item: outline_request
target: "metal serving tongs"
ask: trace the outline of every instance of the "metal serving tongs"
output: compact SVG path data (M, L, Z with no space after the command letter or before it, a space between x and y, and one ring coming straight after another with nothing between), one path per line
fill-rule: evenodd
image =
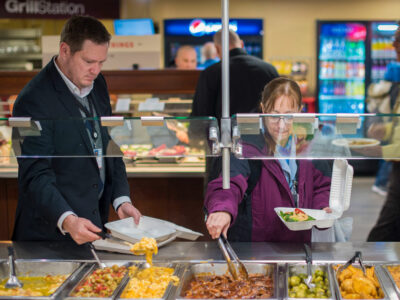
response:
M309 245L305 244L304 245L305 252L306 256L307 270L307 277L304 281L310 290L311 289L315 288L316 284L312 283L312 253L310 248Z
M23 284L24 283L20 282L16 275L15 271L14 258L14 250L12 246L8 247L9 263L9 277L5 285L5 288L9 289L10 288L22 288Z
M348 267L354 263L357 259L359 263L362 271L365 276L366 276L366 270L362 260L362 254L360 251L356 251L354 256L343 265L339 267L336 274L337 274L337 278L341 272Z
M244 280L248 280L248 273L246 268L244 264L241 262L231 246L223 234L221 233L220 237L218 239L218 244L228 265L228 269L232 276L235 280L238 280L239 278L237 274L235 266L231 259L232 256L233 261L238 264L239 267L238 267L240 275L246 279Z

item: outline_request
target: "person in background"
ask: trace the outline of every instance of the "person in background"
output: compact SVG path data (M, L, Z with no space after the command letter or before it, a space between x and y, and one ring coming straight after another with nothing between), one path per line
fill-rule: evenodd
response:
M107 131L94 117L111 116L111 109L109 95L104 77L100 72L103 64L106 60L111 36L101 22L94 18L86 16L73 16L65 23L60 36L59 54L52 59L23 89L16 100L13 110L13 117L30 117L34 120L40 120L40 136L23 136L17 127L13 130L13 146L17 147L25 158L18 158L19 169L18 174L19 197L12 240L56 241L73 239L78 245L100 239L96 233L102 231L108 218L110 204L112 204L119 218L133 217L138 224L141 214L131 203L125 167L121 157L106 157L107 149L114 144Z
M204 69L219 61L218 57L217 50L213 42L208 42L204 44L201 50L203 62L204 63L200 66Z
M179 48L176 55L175 60L176 69L187 70L196 69L197 65L197 55L196 51L193 47L188 45L184 45Z
M399 183L400 177L400 163L397 159L392 161L392 167L389 179L388 191L385 202L382 208L378 219L368 236L367 241L400 241L400 187ZM389 142L386 145L366 148L357 150L363 154L369 156L379 157L388 160L399 157L400 153L400 117L392 117L392 121L387 123L373 123L368 130L368 135L373 138ZM388 65L385 76L385 80L392 82L392 86L390 94L391 103L394 103L392 113L395 114L400 114L400 95L399 91L400 87L400 25L394 35L393 44L397 57L397 61Z
M244 43L240 38L233 30L229 30L229 41L230 83L230 114L243 113L248 113L258 108L260 96L264 86L273 79L279 76L277 71L271 64L267 63L256 57L247 54L244 48ZM221 67L221 61L207 68L201 72L197 85L192 105L192 116L213 116L220 120L222 113L222 90ZM214 35L213 40L219 57L221 57L222 51L222 42L221 38L222 32L220 30Z
M231 154L230 177L230 189L222 189L222 180L221 176L209 182L205 199L205 206L208 216L206 223L209 233L213 239L218 238L222 232L230 241L251 242L311 242L311 230L297 231L290 231L274 211L274 207L285 207L319 209L323 209L327 212L332 212L329 207L330 179L331 170L326 161L316 160L275 159L259 160L239 159ZM294 119L289 116L271 116L263 118L262 135L256 135L242 136L244 156L249 157L271 156L280 157L296 157L297 136L293 132L292 123ZM291 114L301 112L301 92L297 83L289 79L281 77L273 80L266 85L262 93L261 107L262 113L275 114Z

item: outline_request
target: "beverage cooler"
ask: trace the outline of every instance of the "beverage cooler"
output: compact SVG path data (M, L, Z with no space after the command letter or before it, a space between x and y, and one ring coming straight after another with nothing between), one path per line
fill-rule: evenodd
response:
M396 23L387 21L382 22L374 21L317 21L318 38L317 43L317 82L318 112L323 113L367 113L365 104L367 87L371 82L375 82L383 78L388 63L396 59L392 43L392 36L397 27Z
M170 67L180 46L185 45L191 45L196 49L198 65L202 65L203 61L201 55L201 48L205 43L213 40L213 36L221 27L221 19L168 19L164 21L164 55L165 67ZM261 58L263 58L263 19L230 19L229 23L229 27L237 33L244 42L246 51L251 55Z

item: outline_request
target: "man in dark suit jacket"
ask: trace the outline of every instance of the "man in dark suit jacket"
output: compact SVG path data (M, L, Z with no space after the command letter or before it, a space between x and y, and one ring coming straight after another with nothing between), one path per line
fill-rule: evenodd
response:
M19 167L18 179L19 195L13 240L66 240L71 238L79 244L100 239L96 232L100 232L107 220L111 202L120 218L133 217L138 224L141 214L132 204L129 197L129 190L124 163L120 157L107 157L113 144L106 128L102 127L97 118L111 115L110 101L105 79L100 73L102 65L107 57L109 42L111 37L102 23L92 17L75 16L68 20L61 33L59 55L53 58L22 90L14 104L13 117L31 117L36 133L28 132L22 128L15 128L13 134L13 143L20 141L15 146L20 147L21 155L18 159Z
M253 111L258 108L261 98L261 94L264 87L271 80L279 76L275 68L270 64L256 57L247 54L244 49L244 43L234 31L229 30L230 89L230 114L243 113L248 113ZM220 120L222 113L222 88L221 61L207 68L201 72L198 82L192 106L192 116L213 116ZM219 57L221 57L222 50L221 31L218 31L214 36L214 41Z

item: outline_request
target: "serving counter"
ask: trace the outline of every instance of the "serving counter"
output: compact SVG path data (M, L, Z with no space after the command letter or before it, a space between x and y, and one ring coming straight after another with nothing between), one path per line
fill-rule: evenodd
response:
M343 263L353 256L356 251L361 251L365 264L374 265L381 284L385 292L385 299L400 299L389 277L383 270L383 265L390 263L398 264L400 260L400 243L313 243L311 247L314 265L323 264ZM285 288L286 267L290 265L304 263L305 256L302 244L290 243L231 243L239 257L245 264L256 263L271 263L277 265L277 275L275 284L280 287L280 292L272 298L286 299ZM86 245L79 246L71 242L17 242L1 241L0 246L0 259L7 259L7 247L13 244L17 260L40 260L44 263L48 261L65 261L94 262L92 255ZM202 264L213 263L218 264L223 263L223 257L215 240L210 242L173 242L160 248L158 254L154 258L154 263L176 263L181 270L178 277L182 278L184 271L196 264ZM143 261L143 257L124 254L120 254L98 251L99 258L106 262L138 262ZM178 299L175 289L168 294L168 299ZM337 294L334 298L341 299Z

